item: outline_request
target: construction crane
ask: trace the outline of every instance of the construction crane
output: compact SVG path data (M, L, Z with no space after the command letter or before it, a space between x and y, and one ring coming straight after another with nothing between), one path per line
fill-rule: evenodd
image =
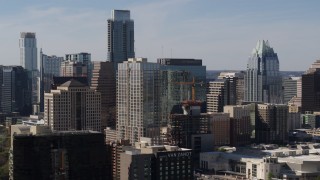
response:
M172 83L183 85L192 85L192 101L195 101L195 86L196 84L200 84L202 87L203 83L204 82L200 82L196 83L195 80L195 79L193 76L193 80L190 82L174 82Z

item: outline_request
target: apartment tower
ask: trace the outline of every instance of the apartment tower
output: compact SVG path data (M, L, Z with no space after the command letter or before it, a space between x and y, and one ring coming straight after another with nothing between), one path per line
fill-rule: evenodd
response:
M128 139L131 144L139 141L141 137L148 137L153 139L153 143L158 143L160 132L159 113L160 109L159 107L160 103L159 82L159 71L160 65L156 63L149 63L146 58L130 58L129 60L118 64L117 87L117 123L116 128L119 139Z

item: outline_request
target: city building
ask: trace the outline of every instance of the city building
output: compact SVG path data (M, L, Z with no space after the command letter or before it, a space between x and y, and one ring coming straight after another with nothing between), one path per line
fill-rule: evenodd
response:
M307 111L313 112L314 111L320 111L320 95L319 97L320 89L320 82L319 84L320 78L320 60L317 60L316 62L312 64L310 68L302 75L302 83L301 88L302 86L301 106L301 112L304 113Z
M36 34L32 32L21 32L20 35L19 43L20 51L20 65L25 69L28 71L29 75L28 75L31 81L31 92L30 90L31 96L31 101L32 105L37 104L39 103L38 94L39 96L38 89L39 89L38 84L38 80L39 74L37 56L38 58L37 51L37 47Z
M116 79L115 75L114 64L111 62L93 62L93 70L91 84L91 89L93 89L101 94L101 128L104 129L107 127L111 127L111 128L115 129L116 125Z
M12 128L12 146L10 152L10 179L18 180L23 179L78 179L76 180L95 179L100 180L109 179L110 174L107 174L106 168L107 166L106 147L103 134L93 131L62 131L50 132L46 126L35 126L17 125Z
M296 96L297 97L298 80L302 78L300 77L289 77L287 78L283 78L282 82L283 90L283 96L284 100L283 103L287 104L292 98Z
M229 106L224 106L224 113L228 113L230 116L230 145L233 146L240 146L249 145L251 142L251 126L250 115L250 111L248 107L243 105L231 106L233 105L227 105Z
M226 83L226 87L225 96L226 100L225 101L225 105L236 105L237 101L239 101L239 104L242 96L242 102L243 100L243 94L238 98L237 96L241 93L239 93L236 91L239 90L243 93L243 92L244 87L241 88L243 88L241 91L240 88L241 84L244 84L242 83L238 83L239 80L240 82L242 78L243 81L243 74L240 72L221 72L219 76L218 75L218 79L224 79Z
M245 77L245 92L244 101L249 102L254 102L275 103L277 104L282 103L282 89L281 76L279 72L279 63L278 56L270 46L268 41L259 40L256 46L253 50L251 55L249 58L247 65L247 69Z
M80 130L88 130L101 131L101 96L99 92L96 92L80 82L74 79L72 79L57 87L57 89L52 89L50 93L45 93L44 116L44 120L47 125L53 130L61 131Z
M160 65L156 63L149 63L146 58L133 58L118 64L117 81L117 123L116 128L119 139L128 139L131 144L140 140L140 137L147 137L152 138L153 142L151 143L159 143L160 135L160 98L159 75Z
M207 89L208 87L207 101L206 99L207 105L207 113L223 112L223 108L225 105L229 105L227 103L227 80L223 79L221 79L214 81L209 81Z
M36 34L31 32L21 32L20 35L19 43L20 51L20 62L21 66L27 70L31 71L36 70L38 69L37 64L37 49Z
M268 104L257 104L257 113L258 113L256 117L257 118L255 130L256 140L257 143L283 143L287 142L288 138L287 124L288 120L288 107L287 105L279 104L270 104L266 103Z
M74 76L84 76L88 77L88 81L89 85L91 84L92 72L93 64L92 66L91 55L90 53L82 52L80 53L70 54L66 54L65 57L65 61L70 61L75 63L72 64L75 64L77 70L73 70ZM73 76L70 74L66 75L62 72L62 75L60 76ZM82 70L80 67L82 64ZM83 68L87 67L86 68L86 69ZM60 70L62 71L64 70Z
M168 58L157 58L157 63L161 65L160 75L161 83L160 81L161 91L161 125L166 126L171 113L175 112L175 106L179 106L182 101L194 99L194 100L198 100L203 102L206 101L206 66L202 66L202 60L198 59L190 59Z
M60 76L60 70L61 64L63 60L63 57L59 57L52 55L54 56L49 56L43 53L42 48L40 51L40 112L43 112L44 102L44 95L45 91L46 93L50 92L51 88L51 84L53 83L53 77L57 77Z
M70 61L63 61L61 64L60 72L60 76L67 77L87 77L89 82L88 69L87 65L82 62Z
M130 17L130 11L128 10L112 10L111 17L108 21L108 47L107 60L111 62L114 62L115 68L117 68L117 64L128 60L128 58L134 58L135 56L134 39L134 22Z
M213 144L215 147L219 146L230 145L230 117L228 113L224 113L220 112L221 113L208 113L209 126L209 130L213 136Z
M179 148L178 146L158 145L151 146L146 142L142 141L135 144L135 148L130 149L120 154L120 180L137 179L153 180L172 179L176 179L193 180L193 173L194 169L192 159L192 149Z
M2 80L1 91L1 111L4 113L18 112L22 115L30 115L32 111L31 98L31 80L29 77L29 73L27 70L20 66L2 66L2 72L1 76L2 76L1 82Z
M211 172L215 174L224 176L224 178L232 178L237 175L237 179L316 179L320 174L318 168L320 168L320 163L319 152L320 148L319 144L309 143L307 144L298 144L294 146L284 147L279 147L271 144L252 146L254 147L234 148L230 151L228 148L224 149L228 152L204 152L200 154L200 159L201 169Z
M167 138L168 144L185 148L189 148L194 150L196 149L192 145L195 139L193 139L193 135L209 134L209 125L208 121L207 114L201 112L201 102L187 101L183 101L180 106L182 111L181 113L174 113L170 115L170 119L167 126L168 126L167 133ZM205 142L205 140L202 141ZM211 142L206 142L209 143Z

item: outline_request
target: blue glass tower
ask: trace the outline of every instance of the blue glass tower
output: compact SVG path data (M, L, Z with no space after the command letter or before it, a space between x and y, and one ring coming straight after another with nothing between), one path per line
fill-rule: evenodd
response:
M249 58L245 78L245 98L244 96L246 102L255 102L274 103L278 103L276 104L282 103L282 83L281 76L279 70L279 62L277 54L270 46L268 41L259 40L250 57Z

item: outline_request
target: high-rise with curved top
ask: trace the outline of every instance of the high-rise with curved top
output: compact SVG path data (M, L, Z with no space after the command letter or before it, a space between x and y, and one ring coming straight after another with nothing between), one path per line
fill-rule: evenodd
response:
M269 41L259 40L256 46L253 50L251 55L248 60L246 73L245 78L245 98L244 96L246 102L255 102L274 103L278 103L276 104L282 103L282 93L281 76L279 70L279 62L278 58L277 53L276 54L271 46L270 48Z

